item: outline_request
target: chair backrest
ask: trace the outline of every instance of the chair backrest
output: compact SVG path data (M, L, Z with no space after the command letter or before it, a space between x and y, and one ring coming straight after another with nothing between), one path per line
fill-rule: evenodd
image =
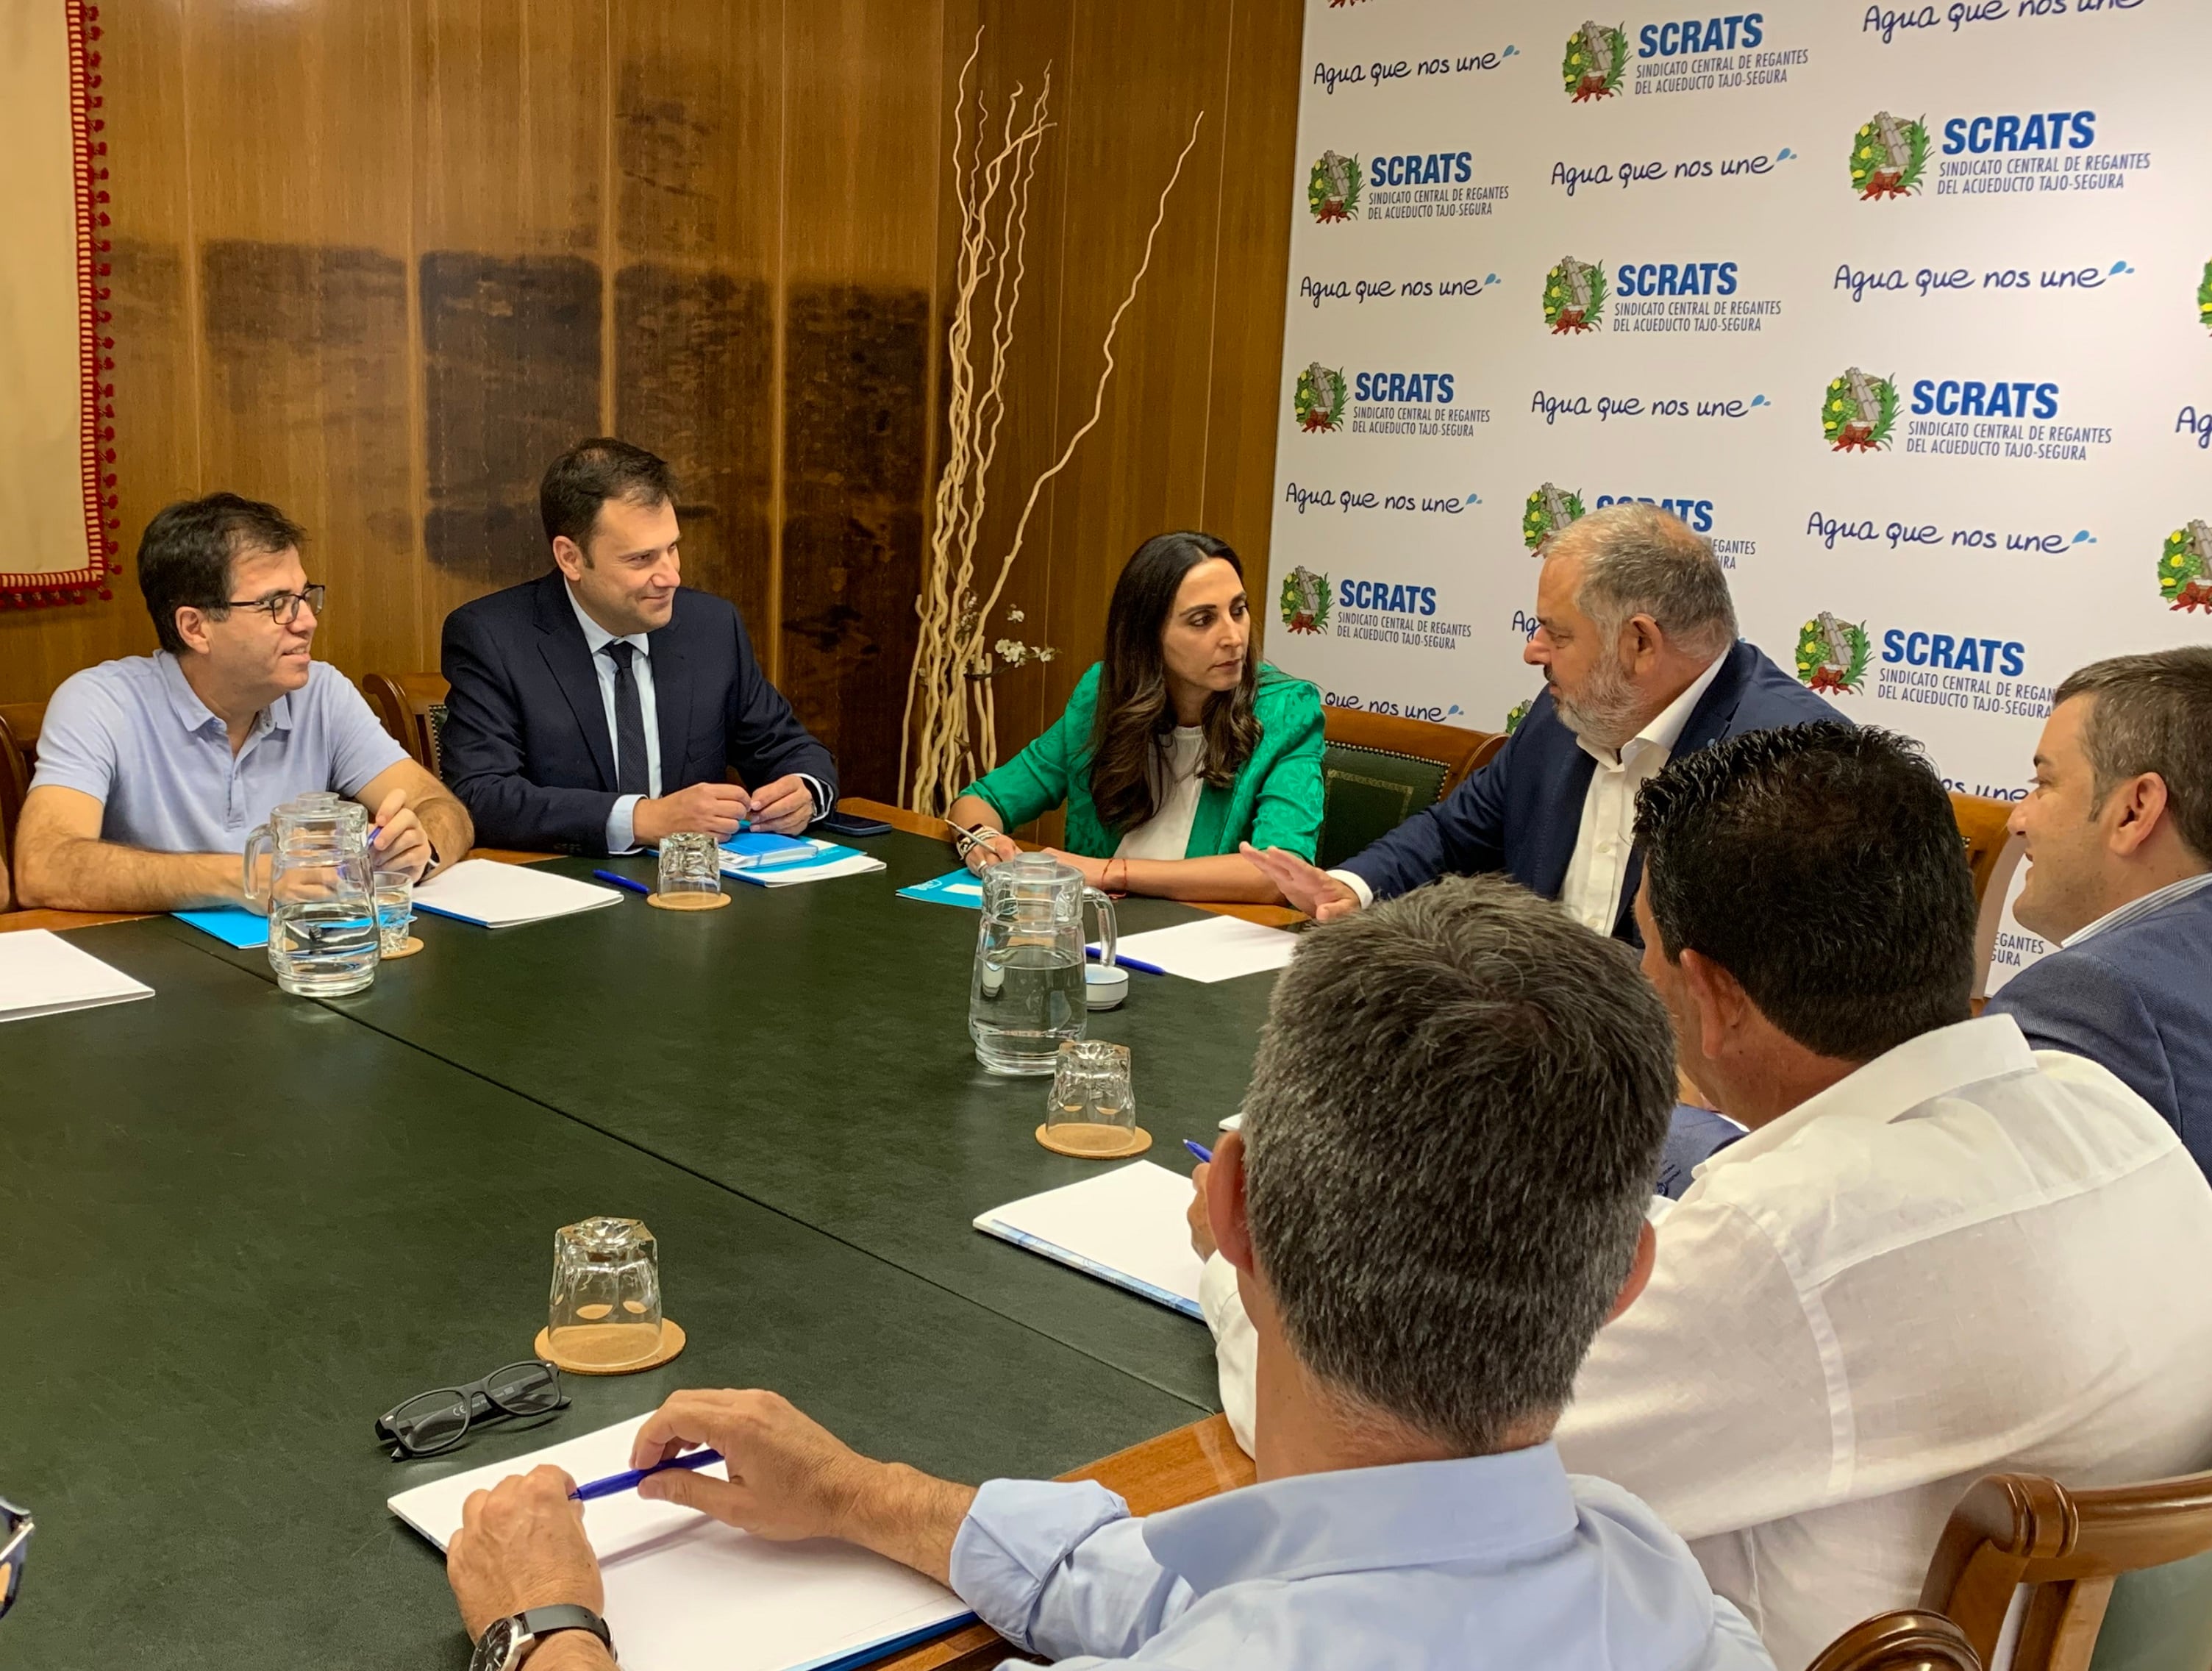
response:
M1324 818L1316 860L1324 869L1337 865L1446 795L1504 746L1505 736L1430 722L1333 708L1325 713Z
M46 704L42 702L0 705L0 868L9 865L21 811L36 763L36 746Z
M2071 1491L2045 1475L1988 1475L1971 1488L1951 1515L1924 1579L1919 1603L1955 1619L1985 1662L1991 1657L2017 1588L2030 1589L2012 1660L2012 1671L2202 1671L2212 1663L2212 1473L2114 1488Z
M1959 1626L1943 1615L1924 1610L1899 1610L1874 1616L1845 1632L1813 1662L1807 1671L1983 1671L1984 1664Z
M360 682L363 694L387 732L431 775L441 777L441 738L447 714L446 702L449 684L441 674L422 672L392 674L374 672L364 675Z
M1950 797L1972 872L1978 908L1975 978L1972 996L1977 1002L1987 996L1989 977L2011 879L2025 856L2025 838L2011 835L2008 828L2014 803L1953 792Z

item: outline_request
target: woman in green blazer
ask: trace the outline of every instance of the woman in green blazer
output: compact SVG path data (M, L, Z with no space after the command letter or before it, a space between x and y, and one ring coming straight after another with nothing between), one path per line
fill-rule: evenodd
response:
M1106 890L1194 900L1275 902L1281 894L1237 849L1241 842L1285 848L1311 860L1322 818L1322 711L1315 686L1254 660L1241 560L1225 543L1200 532L1158 535L1139 546L1123 569L1109 605L1105 659L1084 674L1059 720L1013 760L965 788L949 811L954 823L987 834L968 854L976 869L1018 850L1004 832L1065 804L1066 850L1052 851Z

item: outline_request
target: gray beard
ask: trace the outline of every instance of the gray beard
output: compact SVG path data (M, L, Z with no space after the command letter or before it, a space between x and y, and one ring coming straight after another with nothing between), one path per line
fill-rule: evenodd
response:
M1600 663L1580 699L1570 700L1554 684L1553 692L1555 708L1563 723L1576 735L1595 746L1615 752L1641 728L1637 719L1638 699L1633 684L1616 659Z

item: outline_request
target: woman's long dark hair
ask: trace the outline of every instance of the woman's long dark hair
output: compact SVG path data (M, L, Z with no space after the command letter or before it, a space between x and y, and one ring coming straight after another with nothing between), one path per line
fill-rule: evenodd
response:
M1243 578L1242 562L1229 544L1204 532L1181 532L1154 536L1137 548L1119 577L1110 604L1091 746L1091 790L1099 817L1109 831L1127 832L1155 817L1176 718L1169 690L1161 639L1181 584L1192 568L1213 558L1226 561ZM1210 786L1228 787L1256 749L1262 730L1253 709L1257 665L1249 647L1237 685L1210 696L1200 722L1205 738L1198 774Z

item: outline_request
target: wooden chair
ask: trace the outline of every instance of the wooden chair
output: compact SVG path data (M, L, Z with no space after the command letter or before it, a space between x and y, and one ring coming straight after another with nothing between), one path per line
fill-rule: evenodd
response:
M1985 1662L1990 1659L2018 1587L2029 1587L2011 1671L2202 1671L2212 1663L2212 1472L2117 1488L2075 1491L2045 1476L2004 1474L1988 1476L1973 1485L1951 1515L1923 1582L1919 1604L1954 1619Z
M1921 1610L1899 1610L1874 1616L1847 1631L1813 1661L1807 1671L1984 1671L1984 1662L1957 1625L1942 1614Z
M0 869L9 866L21 811L36 763L36 746L46 704L42 702L0 705Z
M1989 976L2009 885L2025 854L2025 839L2010 834L2008 827L2014 803L1953 792L1950 798L1970 864L1978 911L1976 932L1976 975L1972 997L1978 1004L1986 997Z
M1333 707L1325 713L1324 820L1316 860L1323 869L1334 866L1445 796L1504 747L1505 735Z
M362 691L388 733L433 775L441 777L441 738L449 683L436 673L371 673L363 676L360 682Z

